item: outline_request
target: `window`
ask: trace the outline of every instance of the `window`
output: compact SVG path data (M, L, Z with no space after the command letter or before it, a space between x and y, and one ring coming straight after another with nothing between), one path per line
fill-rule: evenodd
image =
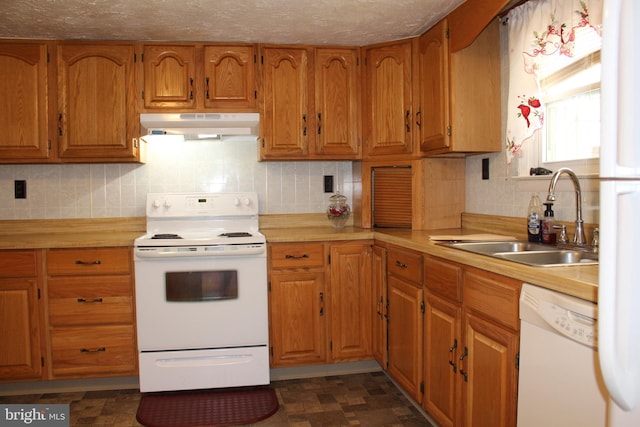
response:
M530 168L541 166L552 170L562 166L568 166L579 172L597 172L600 140L600 56L602 0L541 0L528 2L510 11L508 15L509 73L509 92L506 143L508 164L516 159L517 175L529 175Z
M583 28L578 28L575 35L585 42L581 43L583 52L577 52L573 58L562 56L549 57L544 60L540 72L541 100L546 104L546 109L541 158L543 163L599 158L600 132L600 39L593 30L587 31Z

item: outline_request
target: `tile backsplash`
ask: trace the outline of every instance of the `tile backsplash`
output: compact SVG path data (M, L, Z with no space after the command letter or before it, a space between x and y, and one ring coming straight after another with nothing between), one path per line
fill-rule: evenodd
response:
M0 165L0 220L26 219L81 218L144 216L146 195L151 192L217 192L254 191L258 193L261 214L322 212L326 208L330 194L324 192L324 175L334 175L334 187L351 200L353 192L352 165L351 161L326 161L258 162L258 147L255 139L238 138L222 141L179 141L168 139L150 141L147 145L147 164L67 164L45 165ZM14 180L25 180L27 184L27 199L14 199Z

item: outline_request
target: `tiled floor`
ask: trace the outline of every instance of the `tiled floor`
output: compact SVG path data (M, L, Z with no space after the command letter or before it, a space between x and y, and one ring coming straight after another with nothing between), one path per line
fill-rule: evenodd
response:
M266 427L283 426L305 427L328 426L418 426L433 427L428 421L382 372L313 378L307 379L277 381L271 382L278 396L280 407L277 414L254 425ZM135 418L140 398L139 390L117 390L13 396L0 397L0 403L28 403L32 404L51 403L70 403L71 417L71 426L139 426Z

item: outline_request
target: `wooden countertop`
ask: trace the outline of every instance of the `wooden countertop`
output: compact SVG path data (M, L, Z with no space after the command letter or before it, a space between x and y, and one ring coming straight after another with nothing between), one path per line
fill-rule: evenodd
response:
M500 260L438 245L429 239L430 235L455 234L465 234L469 232L466 228L442 230L369 229L348 226L341 230L336 230L313 217L309 222L282 222L288 215L283 215L276 218L261 218L261 230L265 235L269 243L360 240L375 239L384 242L401 246L452 261L487 270L591 301L597 301L598 273L598 266L532 267L507 261ZM30 220L0 221L0 249L34 249L88 247L132 246L134 239L145 233L145 218L141 217L121 218L57 220Z

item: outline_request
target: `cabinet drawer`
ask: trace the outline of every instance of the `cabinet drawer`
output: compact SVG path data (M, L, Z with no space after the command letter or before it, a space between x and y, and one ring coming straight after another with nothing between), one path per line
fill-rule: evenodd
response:
M133 306L131 281L129 276L101 276L99 277L81 277L53 278L48 280L49 312L51 325L56 326L68 325L111 324L133 324Z
M129 248L84 248L82 249L55 249L47 251L47 272L49 276L64 275L89 275L112 274L127 274L131 272L131 258Z
M511 328L515 330L519 330L519 298L521 283L515 280L502 276L482 271L473 270L469 270L464 272L464 280L463 297L465 307L481 313L486 317Z
M279 245L275 244L270 246L270 263L272 268L276 269L280 268L323 267L325 262L324 246L321 242L317 244L287 244Z
M432 257L426 257L424 270L425 286L432 292L437 295L457 301L462 301L462 267L444 260Z
M136 363L136 345L133 325L115 326L53 328L51 332L52 370L54 377L73 376L77 377L90 376L111 376L127 374L132 375L137 374Z
M0 277L33 277L37 276L37 264L38 264L36 251L30 250L25 251L0 251Z
M397 277L403 278L412 282L418 285L422 285L423 281L423 255L417 252L402 250L395 248L390 248L388 252L387 265L388 273Z

